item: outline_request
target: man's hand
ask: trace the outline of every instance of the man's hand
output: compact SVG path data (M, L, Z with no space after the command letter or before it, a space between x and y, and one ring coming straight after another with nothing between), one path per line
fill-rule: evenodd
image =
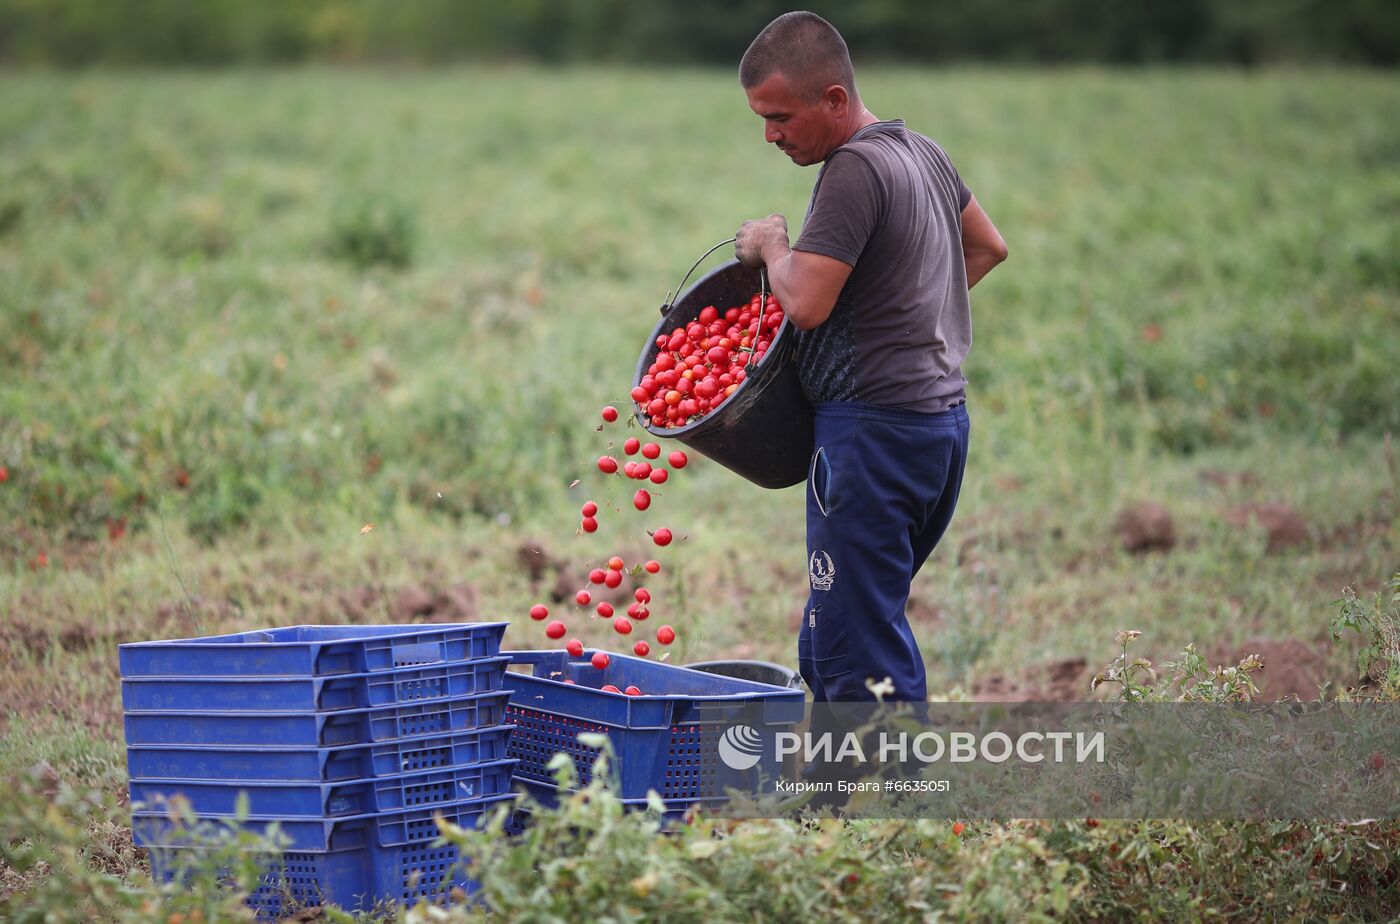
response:
M742 264L750 268L766 267L768 283L786 315L798 329L809 330L825 322L831 313L838 297L852 270L852 266L825 255L791 250L785 218L778 213L765 218L743 222L736 235L735 256Z
M788 231L785 217L780 214L773 214L765 219L750 220L742 223L735 236L735 256L746 267L756 269L786 254L789 247Z

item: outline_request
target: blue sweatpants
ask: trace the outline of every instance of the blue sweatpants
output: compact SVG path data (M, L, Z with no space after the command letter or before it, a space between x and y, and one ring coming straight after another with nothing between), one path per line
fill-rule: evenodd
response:
M953 516L965 467L970 421L964 404L933 415L852 402L816 404L814 452L807 487L807 558L811 590L798 642L799 670L818 702L854 702L875 700L865 681L891 679L895 691L885 701L923 702L928 697L923 659L905 614L911 581L943 535Z

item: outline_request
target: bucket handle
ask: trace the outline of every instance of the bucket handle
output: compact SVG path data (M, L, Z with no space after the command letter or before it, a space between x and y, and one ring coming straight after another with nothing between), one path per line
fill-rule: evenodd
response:
M698 266L709 256L722 247L736 242L736 238L731 238L720 242L710 248L703 254L695 262L686 273L678 287L672 292L668 292L664 303L660 306L659 313L664 316L668 313L673 306L673 296L679 297L690 277ZM766 305L766 274L763 268L760 268L760 293L764 304Z

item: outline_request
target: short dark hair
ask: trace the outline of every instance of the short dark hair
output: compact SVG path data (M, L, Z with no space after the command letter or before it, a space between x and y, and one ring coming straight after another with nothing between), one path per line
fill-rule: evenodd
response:
M797 95L807 101L814 101L831 85L841 85L854 97L856 93L853 69L846 43L835 27L818 15L804 10L782 14L765 27L752 42L742 58L739 71L740 83L746 90L758 85L779 71L788 79Z

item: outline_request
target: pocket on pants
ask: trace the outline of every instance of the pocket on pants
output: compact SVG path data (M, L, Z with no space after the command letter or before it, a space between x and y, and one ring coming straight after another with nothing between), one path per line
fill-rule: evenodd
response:
M824 517L828 516L831 508L831 489L832 473L831 466L825 447L817 447L813 454L809 471L809 490L820 514Z

